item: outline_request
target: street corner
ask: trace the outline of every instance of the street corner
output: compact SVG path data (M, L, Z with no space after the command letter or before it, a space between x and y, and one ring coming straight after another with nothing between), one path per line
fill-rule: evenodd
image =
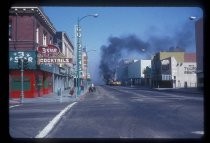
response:
M9 100L9 108L13 108L21 105L20 101L18 100Z

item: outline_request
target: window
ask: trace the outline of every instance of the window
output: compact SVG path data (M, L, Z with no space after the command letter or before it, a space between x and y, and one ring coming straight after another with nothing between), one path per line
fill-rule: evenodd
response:
M172 79L171 75L162 75L162 80L168 80L166 81L171 80L172 80Z
M45 32L43 32L43 45L46 46L47 44L47 33Z
M16 91L20 91L21 89L21 79L19 78L15 79L13 79L11 85L11 89ZM23 90L25 91L30 90L31 86L30 85L30 80L25 78L24 76L23 86Z
M50 37L50 39L49 43L52 44L52 37Z
M61 42L62 52L66 57L66 45Z
M9 40L12 40L12 21L10 19L9 24Z
M39 25L36 29L36 43L39 43Z

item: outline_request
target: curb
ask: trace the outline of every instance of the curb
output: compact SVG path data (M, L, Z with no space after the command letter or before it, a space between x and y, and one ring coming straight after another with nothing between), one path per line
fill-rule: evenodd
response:
M196 91L188 91L176 89L153 89L153 90L161 92L164 92L166 91L169 92L167 91L179 93L194 94L204 94L202 92Z

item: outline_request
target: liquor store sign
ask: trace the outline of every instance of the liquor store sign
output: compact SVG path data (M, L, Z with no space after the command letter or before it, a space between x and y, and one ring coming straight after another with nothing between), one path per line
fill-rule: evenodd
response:
M40 63L69 63L71 62L71 58L62 58L58 57L58 56L60 52L59 48L54 45L49 45L47 46L39 46L37 49L37 51L40 55L39 59L38 59Z

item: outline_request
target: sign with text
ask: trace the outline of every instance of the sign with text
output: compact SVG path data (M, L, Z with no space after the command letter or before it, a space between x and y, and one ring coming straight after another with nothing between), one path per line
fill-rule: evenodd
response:
M58 57L58 56L60 53L60 49L54 45L49 45L45 46L40 46L37 48L37 52L42 56L39 58L39 62L42 63L68 63L72 62L72 59L70 58L66 58Z
M196 74L196 66L194 65L187 65L189 66L185 66L184 69L184 74Z
M18 64L18 59L23 58L27 59L28 63L28 69L36 69L36 52L34 51L9 51L9 69L19 69Z
M46 46L39 46L37 49L38 53L39 53L44 57L53 56L57 56L58 55L60 51L59 48L53 45L50 45Z
M69 63L73 60L70 58L39 58L39 62L42 63Z

